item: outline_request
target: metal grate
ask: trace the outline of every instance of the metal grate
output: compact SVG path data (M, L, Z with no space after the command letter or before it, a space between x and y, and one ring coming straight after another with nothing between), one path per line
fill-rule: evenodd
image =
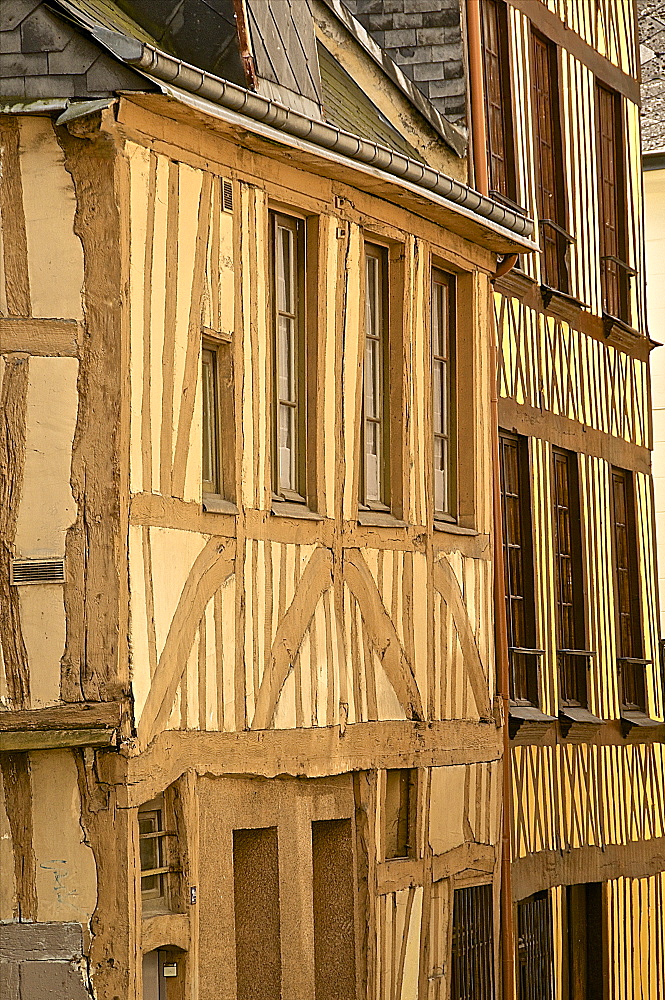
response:
M456 889L454 894L452 949L452 967L451 1000L494 1000L494 963L492 886L487 884L478 886Z
M540 1000L551 997L552 985L553 952L551 903L548 892L544 890L517 904L518 927L518 992L519 1000Z
M224 211L231 212L233 211L233 186L231 181L227 179L222 179L222 202Z
M63 583L65 579L64 558L38 560L34 559L22 560L14 560L11 565L10 572L10 584L15 586L33 584Z

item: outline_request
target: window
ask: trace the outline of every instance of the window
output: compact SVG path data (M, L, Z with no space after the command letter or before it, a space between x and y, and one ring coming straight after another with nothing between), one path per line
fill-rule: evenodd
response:
M168 834L165 828L165 800L161 797L144 804L139 810L138 818L139 830L139 847L141 874L141 891L144 910L160 911L168 908L168 873L172 870L168 863L167 839Z
M628 285L629 275L634 273L626 263L626 201L623 159L624 144L621 123L621 99L620 95L596 83L596 129L599 200L599 224L603 312L628 322Z
M388 274L388 251L383 247L365 243L365 346L363 376L362 450L363 459L362 470L361 502L366 508L389 511L390 507L390 409L388 393L389 341Z
M543 891L517 903L517 987L519 1000L539 1000L551 997L553 984L553 937L551 903L548 891Z
M391 769L386 771L386 789L384 807L385 860L416 856L417 778L417 769Z
M274 336L274 379L275 409L273 486L277 495L283 499L303 503L306 495L305 460L306 399L305 344L305 224L303 220L272 212L272 289Z
M502 509L504 567L508 640L511 669L511 700L519 705L538 705L538 671L540 651L535 650L535 613L530 490L529 483L528 443L525 437L500 432L500 481Z
M217 496L229 501L234 500L235 431L234 427L233 368L230 336L223 341L220 334L220 341L204 339L202 351L202 448L202 482L205 506L205 497Z
M590 654L585 648L584 597L579 494L576 456L569 452L554 448L553 455L554 497L554 540L557 636L559 671L559 698L563 707L587 707L587 670Z
M640 592L637 556L637 542L632 477L629 472L614 468L612 472L612 523L615 589L617 654L620 676L621 708L646 712L644 674L646 662L643 658L643 641L641 621Z
M488 884L454 890L451 977L451 1000L494 1000L494 963L492 886Z
M508 45L509 31L505 0L484 0L481 8L484 55L484 74L485 108L487 127L487 151L491 194L500 196L514 202L516 198L515 184L514 155Z
M607 981L604 959L606 931L604 925L603 891L602 882L566 886L567 949L567 1000L605 1000L606 994L604 985Z
M354 901L354 863L352 841L352 824L350 819L312 821L313 915L314 937L315 1000L337 1000L356 996Z
M565 216L563 194L562 145L558 101L558 76L556 47L534 32L532 38L532 102L536 183L536 204L540 229L542 257L541 262L543 283L562 292L568 292L568 277L566 255L568 244L572 239L563 227Z
M437 268L433 268L431 280L431 314L433 450L434 519L457 520L456 487L455 388L454 354L455 308L455 289L454 278Z
M237 1000L258 1000L262 998L277 998L281 996L280 908L277 827L233 830L233 873L237 990Z

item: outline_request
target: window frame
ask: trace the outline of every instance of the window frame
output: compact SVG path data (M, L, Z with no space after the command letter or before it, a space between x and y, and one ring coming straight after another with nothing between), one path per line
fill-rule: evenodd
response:
M628 470L612 467L610 471L611 494L610 499L610 514L612 537L612 557L615 615L615 635L621 709L646 713L646 681L645 672L648 662L644 657L644 643L634 486L634 474ZM619 481L623 483L624 522L618 521L616 487ZM627 575L628 610L622 610L622 597L621 576L623 572ZM620 556L621 548L618 531L619 525L623 527L625 534L625 566L620 566ZM621 620L628 617L629 639L626 647Z
M202 388L201 418L202 456L201 476L203 504L212 500L211 509L217 501L230 504L232 510L235 499L235 408L233 378L233 344L231 335L207 330L201 340L201 366ZM212 380L213 402L212 417L210 421L214 433L211 451L216 473L212 479L205 479L206 417L206 390L205 357L206 353L212 357Z
M530 472L529 439L524 436L499 428L500 465L500 485L506 607L506 618L511 674L510 700L514 705L540 707L540 661L543 651L535 648L537 630L535 596L535 577ZM521 577L523 594L513 593L513 565L509 557L510 541L507 480L507 470L504 456L506 447L511 447L515 454L516 486L519 492L510 494L517 500L520 540L511 546L519 551L519 573ZM523 641L519 641L513 613L514 602L519 600L523 603ZM515 669L521 666L524 674L524 694L515 694Z
M493 886L490 882L454 888L451 921L450 982L450 1000L466 1000L470 995L476 1000L495 1000L495 942ZM481 944L488 950L478 958L479 949L478 945L460 949L460 911L464 910L467 914L474 908L474 896L476 906L480 908L476 923L465 929L462 943L468 943L474 931L478 934L478 927L487 937ZM484 980L479 983L474 974L479 968Z
M306 435L308 419L307 348L307 219L278 208L270 208L269 213L269 266L270 312L272 328L272 371L273 375L272 398L272 483L273 499L287 501L306 506L308 501L308 480ZM294 359L292 375L296 396L295 400L280 400L280 379L279 310L277 262L277 234L278 226L293 233L293 297L295 307L290 318L294 320ZM279 414L282 403L295 409L293 455L291 460L293 478L290 486L282 486L279 439L280 429Z
M518 208L517 199L515 161L515 144L513 126L513 112L510 52L510 37L507 7L504 0L483 0L481 7L481 28L484 52L483 66L488 175L492 197L505 201ZM499 82L498 102L491 101L491 82L495 77L490 68L490 56L497 70L496 77ZM493 124L498 116L501 151L497 151L496 145L493 141ZM495 159L503 164L502 178L498 183L495 168ZM490 26L495 29L497 45L495 53L491 48Z
M625 158L624 153L625 141L623 125L623 100L621 94L596 79L594 88L595 104L596 170L598 185L599 240L601 295L603 313L626 323L630 323L630 295L629 278L636 273L627 263L627 200ZM611 110L611 132L612 164L604 154L605 144L603 140L603 99L609 99ZM608 214L613 223L614 238L610 240L608 230ZM610 167L613 174L609 178Z
M139 875L141 896L143 911L147 913L172 911L170 876L178 870L171 862L171 847L169 841L175 835L173 831L168 829L166 796L161 795L139 806L137 816L139 854ZM158 866L151 868L144 868L140 845L148 840L157 841ZM140 833L141 818L156 816L157 829L146 833ZM156 891L143 888L143 880L148 878L157 878L159 883Z
M363 347L361 400L360 485L359 510L391 513L393 505L393 464L391 452L392 440L392 411L389 376L391 349L390 267L390 255L389 248L369 237L364 240L362 261L364 318L362 343ZM380 412L378 417L366 417L366 401L367 351L368 339L378 345L376 354L379 362L379 374L377 388L377 400ZM381 286L377 298L380 310L379 325L379 336L368 338L368 323L370 300L368 294L368 260L378 261L377 274ZM369 418L378 428L379 459L377 463L378 498L369 497L367 483L368 471L367 430L366 425Z
M389 768L385 773L383 804L383 855L386 862L417 857L417 828L419 785L419 774L417 768ZM398 793L397 828L394 853L389 851L389 839L388 824L389 820L388 807L391 780L397 787ZM404 851L398 850L403 845Z
M541 268L541 283L565 294L569 294L570 278L567 254L569 244L576 241L567 231L567 223L565 177L563 166L563 135L559 97L560 88L559 51L555 43L532 28L530 49L531 67L531 125L534 153L536 209L538 220L542 253ZM546 74L542 82L547 85L539 88L538 57L539 46L546 54ZM539 125L541 118L539 111L542 107L545 111L541 119L549 123L550 137L545 136ZM551 162L547 164L549 169L545 172L543 151L546 147L551 150ZM547 172L552 190L547 192L542 182ZM538 97L542 91L543 99L539 102ZM549 203L546 207L545 198Z
M438 260L431 261L430 274L429 324L430 332L430 364L432 419L431 433L432 437L432 495L433 517L435 522L456 524L459 518L457 404L456 352L457 330L457 291L456 276L443 268ZM447 433L441 431L439 436L446 441L447 459L446 481L447 485L446 509L437 508L436 467L435 457L437 432L435 424L435 362L443 363L445 367ZM436 285L447 288L445 313L446 320L444 337L447 341L445 358L435 353L434 334L434 291Z
M542 890L524 899L518 901L516 905L516 991L518 1000L535 1000L542 996L550 996L554 980L554 930L551 898L549 890ZM528 978L527 972L537 965L536 978ZM531 942L537 941L537 947L530 947L525 939L530 931ZM546 968L547 981L543 982L544 965ZM542 991L542 985L547 987L547 991Z
M587 674L590 657L594 655L586 649L587 626L585 612L585 585L583 559L583 543L581 531L581 502L579 484L578 454L554 446L552 450L552 496L556 639L559 674L559 701L561 706L568 708L587 708L589 687ZM557 462L565 462L568 504L564 504L559 494L557 474ZM561 537L558 512L567 511L568 526L569 552L564 551L560 543ZM570 600L563 600L563 584L561 568L563 558L568 560L570 567ZM563 606L572 609L570 631L566 626L562 611ZM563 697L568 686L574 687L576 697ZM572 675L573 684L567 684Z

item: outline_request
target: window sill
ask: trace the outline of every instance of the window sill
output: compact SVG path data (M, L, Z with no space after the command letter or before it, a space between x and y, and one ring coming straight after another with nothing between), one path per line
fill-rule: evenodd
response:
M236 504L217 495L211 494L203 494L202 502L203 510L207 513L219 513L237 515L239 512Z
M559 709L559 719L562 735L565 739L570 733L572 728L574 736L589 729L594 729L603 724L603 720L593 715L588 709L581 707L564 707Z
M450 522L439 520L434 520L433 525L434 530L444 532L463 535L477 536L480 533L474 528L469 528L458 524L454 522Z
M388 512L369 510L358 511L358 524L365 526L377 527L408 528L407 522L397 518L392 514Z
M627 737L634 727L643 728L654 728L664 726L665 723L651 718L641 711L635 710L621 709L620 723L623 735Z
M303 504L287 501L273 500L271 508L271 512L273 516L319 521L323 521L324 517L319 513L312 511Z
M559 289L544 284L540 284L540 290L544 308L549 309L550 305L553 301L556 305L573 309L576 313L584 311L588 311L588 307L584 303L573 296Z
M509 709L509 717L508 721L509 731L509 736L512 741L521 729L520 735L525 736L541 734L544 728L556 723L556 717L547 715L535 706L523 706L511 705Z

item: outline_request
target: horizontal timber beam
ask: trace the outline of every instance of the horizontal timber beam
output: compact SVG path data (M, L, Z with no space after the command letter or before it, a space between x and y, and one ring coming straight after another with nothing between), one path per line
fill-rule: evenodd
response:
M579 35L571 29L555 14L548 9L544 2L533 0L509 0L510 4L532 21L536 29L557 45L560 45L591 70L597 78L607 85L623 94L635 104L640 105L640 88L639 81L623 72L620 68L614 65L591 46Z
M620 845L608 845L601 847L588 845L562 853L558 851L543 851L518 859L511 864L511 874L514 900L520 900L536 892L556 886L610 880L620 877L646 878L665 870L665 838L635 841Z
M101 728L114 729L119 727L123 706L117 702L77 702L75 703L65 703L50 707L30 710L0 711L0 733L12 731L48 730L67 730Z
M0 317L0 354L20 353L33 356L78 357L79 353L80 324L76 320L62 319L49 319L14 317Z
M20 732L0 732L0 752L31 751L36 750L63 749L77 747L109 747L116 743L116 735L114 730L96 728L92 729L58 730L32 730Z
M633 444L615 436L584 425L573 419L525 404L519 404L513 399L499 398L499 421L501 427L525 435L547 440L555 446L603 459L615 466L651 475L651 452L645 447Z
M403 721L350 724L343 733L339 726L324 728L246 731L235 733L176 731L162 731L144 752L131 758L122 754L102 754L98 758L101 779L119 785L118 793L127 797L124 806L134 807L155 796L188 770L212 776L234 775L322 777L359 770L468 764L497 760L501 753L500 731L492 724L465 720L428 723Z

